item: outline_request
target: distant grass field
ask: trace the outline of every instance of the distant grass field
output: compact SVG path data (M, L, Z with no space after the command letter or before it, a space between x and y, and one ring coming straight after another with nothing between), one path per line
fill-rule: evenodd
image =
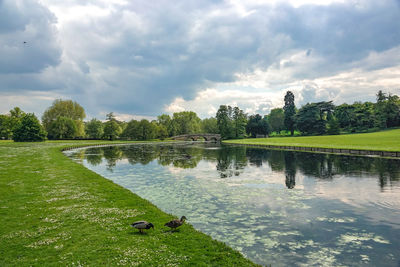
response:
M320 136L289 137L248 139L232 140L223 141L226 143L265 145L288 146L310 147L329 148L351 149L364 150L395 151L400 151L400 129L393 130L370 133L354 134L342 135Z
M241 254L222 243L213 240L208 236L197 231L188 224L183 225L179 231L171 232L162 225L174 217L163 212L147 201L69 159L60 152L63 147L100 143L96 141L27 143L16 143L0 140L0 266L163 266L255 266L252 262L244 258ZM139 220L148 220L156 226L145 234L138 234L136 229L130 228L130 223Z

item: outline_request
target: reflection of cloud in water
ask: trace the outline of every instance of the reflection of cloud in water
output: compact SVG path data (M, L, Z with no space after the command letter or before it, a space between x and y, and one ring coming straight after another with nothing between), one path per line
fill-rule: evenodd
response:
M377 182L376 174L366 172L353 176L345 173L339 174L336 165L345 169L350 168L337 157L332 160L325 155L300 156L286 152L273 152L266 150L250 150L233 148L212 150L208 149L203 151L197 143L196 147L165 147L161 149L154 146L149 152L130 150L115 154L124 160L117 160L113 173L107 170L107 162L95 166L85 165L150 201L165 211L178 215L185 214L196 228L230 245L258 263L288 266L294 263L300 266L322 266L361 265L366 262L372 265L382 262L382 255L393 254L393 259L385 258L386 265L392 265L400 256L398 251L400 236L398 209L388 215L388 209L399 202L398 186L382 193ZM295 178L294 189L287 189L288 176ZM181 160L180 149L187 155L191 155L189 160ZM361 168L365 168L362 160L354 160ZM132 155L127 161L124 157L128 154ZM180 164L173 164L176 158ZM386 219L386 226L381 222ZM110 163L116 160L108 159Z

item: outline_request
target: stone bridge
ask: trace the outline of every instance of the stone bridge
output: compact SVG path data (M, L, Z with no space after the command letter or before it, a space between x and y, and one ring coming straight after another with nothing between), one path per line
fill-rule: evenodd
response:
M175 136L172 137L173 140L193 141L197 141L199 138L203 138L206 141L214 141L216 142L221 140L221 138L220 134L210 134L207 133L203 134L187 134Z

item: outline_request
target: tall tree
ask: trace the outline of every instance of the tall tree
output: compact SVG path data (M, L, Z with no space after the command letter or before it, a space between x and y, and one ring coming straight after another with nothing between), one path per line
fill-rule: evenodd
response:
M110 120L104 123L104 138L110 140L110 141L114 140L119 137L120 133L121 135L122 130L118 123L117 124L116 120Z
M218 128L222 139L228 139L233 137L233 127L231 117L232 112L232 108L230 107L231 106L221 105L218 110L216 116Z
M54 122L60 117L71 119L75 125L76 129L75 134L72 138L84 135L84 127L83 120L86 116L84 109L78 103L71 100L67 100L57 99L53 103L44 113L42 117L42 121L45 128L48 132L52 132L56 127L50 125ZM62 136L64 133L54 133L53 131L53 136Z
M237 107L234 107L233 110L232 116L233 124L233 128L234 138L243 138L246 132L247 119L247 115L242 110Z
M291 91L287 91L287 92L284 98L284 103L285 103L283 108L284 110L284 123L287 130L290 131L292 136L294 135L295 123L295 117L296 111L295 102L294 104L295 99L294 95Z
M21 121L15 129L14 132L13 136L13 140L17 142L29 142L44 141L46 137L47 133L45 131L37 118L34 114L30 113L22 115L21 120Z

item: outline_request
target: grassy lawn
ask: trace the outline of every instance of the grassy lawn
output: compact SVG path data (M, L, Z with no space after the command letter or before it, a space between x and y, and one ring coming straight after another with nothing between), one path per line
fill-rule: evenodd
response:
M64 147L74 145L94 144L89 141L29 143L16 143L0 140L0 266L82 266L86 265L95 266L109 265L148 266L253 266L254 264L245 258L238 252L185 224L179 231L171 232L162 225L174 217L163 212L147 201L65 157L60 151ZM130 223L139 220L148 220L156 226L145 234L138 234L136 229L130 228Z
M349 149L366 150L395 151L400 151L400 129L396 129L394 130L390 130L371 133L353 134L343 135L321 136L290 137L274 138L269 138L230 140L223 142L230 143L263 145L290 146L308 147L331 148Z

